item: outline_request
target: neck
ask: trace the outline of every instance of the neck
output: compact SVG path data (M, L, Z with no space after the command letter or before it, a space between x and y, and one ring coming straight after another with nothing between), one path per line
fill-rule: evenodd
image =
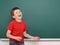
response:
M18 19L20 20L16 19L17 22L22 22L22 19Z

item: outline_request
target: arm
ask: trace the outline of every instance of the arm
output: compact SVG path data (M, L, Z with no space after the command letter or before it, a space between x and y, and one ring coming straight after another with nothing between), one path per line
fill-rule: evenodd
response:
M9 30L8 29L6 35L9 39L10 38L14 39L15 37L11 35L11 31Z
M37 41L41 40L40 39L40 38L36 36L37 37L33 36L32 36L27 33L26 32L25 30L24 35L25 37L36 40Z
M6 36L9 38L16 39L14 40L20 41L21 37L20 37L16 36L18 37L11 35L11 31L9 30L7 30Z
M33 36L32 36L27 33L26 32L25 30L24 35L26 37L32 39L35 37Z

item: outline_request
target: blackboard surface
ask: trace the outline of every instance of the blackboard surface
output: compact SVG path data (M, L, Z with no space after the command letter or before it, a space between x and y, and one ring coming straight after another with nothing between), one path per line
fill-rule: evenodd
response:
M42 38L60 38L60 0L0 0L0 38L6 38L6 35L7 27L12 18L11 17L10 12L12 8L17 6L17 7L21 8L23 15L23 20L25 20L27 22L28 30L27 30L29 34L36 36L36 35L41 37Z

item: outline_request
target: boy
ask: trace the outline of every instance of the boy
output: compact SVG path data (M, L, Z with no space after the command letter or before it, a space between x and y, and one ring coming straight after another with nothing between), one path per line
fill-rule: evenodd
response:
M27 26L25 21L22 20L22 14L21 10L17 7L14 7L11 11L11 15L14 20L11 21L7 28L7 32L6 35L9 39L10 37L10 45L24 45L24 37L25 37L39 41L41 39L39 37L35 37L28 34L27 35L26 29L27 31Z

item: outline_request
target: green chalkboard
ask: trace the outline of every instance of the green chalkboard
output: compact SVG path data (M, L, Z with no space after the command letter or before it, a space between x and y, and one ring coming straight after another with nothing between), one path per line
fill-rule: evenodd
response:
M6 35L7 27L12 18L11 17L10 12L12 8L17 6L17 7L21 8L23 15L23 21L24 19L27 23L28 28L27 32L32 35L36 36L40 36L42 38L60 38L60 0L0 0L0 38L6 38Z

